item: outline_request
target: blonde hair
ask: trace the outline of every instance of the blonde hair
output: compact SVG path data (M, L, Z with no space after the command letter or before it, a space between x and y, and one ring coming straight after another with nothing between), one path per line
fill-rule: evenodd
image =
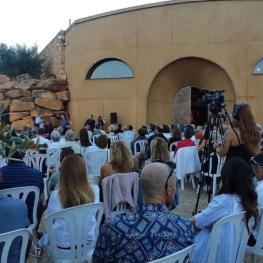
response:
M163 139L159 137L157 137L153 139L150 145L151 153L151 160L154 160L159 159L167 162L168 161L170 160L169 152L168 150L168 146L167 142Z
M61 164L60 171L60 185L58 193L61 203L61 204L64 209L76 206L90 203L94 202L94 196L95 198L94 192L87 179L87 175L86 166L84 161L82 157L75 154L68 154L63 160Z
M133 168L134 165L132 156L131 149L127 146L125 142L121 141L113 141L112 143L111 141L110 150L111 158L110 165L111 163L113 169L120 173L124 173L131 172Z

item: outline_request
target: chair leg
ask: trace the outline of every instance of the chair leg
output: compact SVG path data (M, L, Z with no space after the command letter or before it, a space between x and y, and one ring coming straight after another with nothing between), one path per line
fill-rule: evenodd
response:
M212 186L213 184L212 189L213 193L212 191L212 197L214 197L216 190L216 183L217 179L216 181L217 178L214 174L213 181Z
M251 261L249 262L254 263L255 263L255 254L251 253Z
M194 176L193 172L190 176L190 177L192 181L192 185L194 189L195 187Z
M181 190L184 190L184 178L185 177L181 178Z

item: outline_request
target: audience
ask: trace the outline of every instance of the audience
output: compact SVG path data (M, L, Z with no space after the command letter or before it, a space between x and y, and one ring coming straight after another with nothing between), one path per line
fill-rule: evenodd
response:
M178 142L178 143L175 149L174 154L175 155L180 148L191 146L195 146L195 143L192 139L191 141L191 137L192 137L194 132L192 127L188 127L190 126L186 127L185 126L184 138L185 136L184 140Z
M156 125L152 124L150 124L150 128L148 134L146 135L147 139L151 137L153 134L154 136L154 133L156 129Z
M99 188L95 185L90 185L87 179L86 165L82 157L81 157L76 154L67 154L63 159L60 170L60 184L59 189L52 192L48 205L46 217L47 217L52 213L68 208L86 204L99 202ZM53 229L58 246L58 257L64 259L69 259L70 255L70 250L67 248L70 247L70 242L67 225L64 220L60 219L54 220ZM86 236L88 245L88 250L92 249L94 245L95 231L96 219L94 214ZM38 242L38 247L45 248L50 251L50 246L48 236L46 233Z
M251 163L253 171L255 174L258 182L255 190L256 190L258 198L257 197L258 205L259 207L263 207L263 154L261 153L251 158ZM249 238L248 243L249 246L254 246L256 243L257 238L259 233L259 229L262 215L262 213L261 213L258 218L256 227L252 232Z
M208 259L211 233L212 229L211 228L215 223L224 217L244 211L247 211L244 219L245 227L244 231L248 231L252 228L249 225L250 218L254 218L256 220L258 215L257 204L257 195L253 186L250 166L243 160L239 158L231 158L230 160L226 161L221 172L222 185L214 199L209 204L207 208L200 213L196 214L191 220L195 226L201 230L196 236L196 244L194 249L190 256L190 262L199 263L206 263ZM230 223L226 223L222 228L219 239L212 241L214 242L218 242L218 248L217 257L215 262L223 262L230 263L235 262L233 251L235 243L235 237L233 225ZM256 221L254 225L255 228Z
M228 129L225 134L221 146L218 142L214 142L214 148L217 153L221 156L226 156L227 160L233 157L238 157L244 160L249 164L250 162L250 157L254 156L260 152L260 144L261 140L260 135L250 108L248 104L243 104L235 106L240 108L238 111L234 110L237 114L233 115L235 126L233 129Z
M145 138L146 130L142 128L141 128L139 129L138 130L138 135L131 143L131 149L133 156L134 154L134 144L136 141L143 140L147 140L146 136ZM137 145L136 152L140 152L140 147L141 146Z
M133 165L134 167L132 155L130 148L122 141L114 141L111 143L110 150L110 154L111 158L110 162L104 164L101 168L99 181L99 185L103 179L108 176L118 173L128 173L133 171Z
M79 133L80 141L79 139L80 149L80 153L83 155L86 151L88 148L88 147L92 146L92 143L90 142L88 132L86 128L82 128Z
M118 123L117 128L114 132L115 134L122 133L123 133L123 130L120 128L122 128L122 124L119 124Z
M48 145L48 149L55 149L57 148L62 144L60 140L61 136L61 135L57 130L53 130L50 137L51 137L51 141Z
M115 135L115 125L110 125L108 129L109 131L107 135L108 137L111 136Z
M142 263L151 261L163 257L181 250L186 247L194 243L193 225L187 219L173 213L169 212L175 193L176 176L168 165L160 163L152 163L144 167L140 177L143 194L144 204L137 204L137 211L123 216L119 215L115 217L106 219L105 223L101 226L98 238L92 259L93 263L110 262L133 262Z
M45 129L43 128L39 128L37 132L37 137L32 140L34 143L35 145L39 139L39 145L42 145L49 144L49 140L45 138Z
M59 183L60 181L60 170L58 170L54 172L50 178L49 183L49 188L51 192L54 190ZM70 147L66 147L68 148L62 148L61 152L60 153L60 162L61 164L63 160L66 155L74 153L73 149Z
M76 143L75 142L76 135L75 131L71 130L68 130L65 135L65 141L66 139L65 143L64 143L59 146L59 150L63 149L61 148L71 147L74 151L76 153L80 154L80 146Z
M171 138L171 136L170 127L168 125L164 124L162 125L163 127L163 134L167 139Z
M40 196L43 192L44 186L43 177L42 173L38 170L30 167L26 165L23 161L24 153L17 151L12 155L12 159L9 159L8 164L0 169L0 173L2 174L2 182L0 185L0 190L19 187L34 186L38 187L40 191ZM35 198L33 193L30 193L26 201L28 209L28 217L30 222L33 223L33 210L34 202ZM39 224L43 213L43 204L40 197L38 208L38 214L37 216ZM9 148L6 148L5 153L7 157L9 153Z
M28 228L30 224L28 217L28 212L26 204L20 199L16 199L5 197L0 195L0 209L1 213L0 220L0 234L24 228ZM16 263L20 262L19 258L21 246L21 242L20 238L16 238L13 242L10 248L8 255L8 262ZM26 257L25 261L22 258L22 262L25 262L29 253L31 245L31 241L29 240L28 246L27 248ZM0 258L3 251L3 244L0 244ZM2 175L0 172L0 187L2 180ZM30 234L30 238L32 238Z
M170 146L173 142L177 142L181 140L181 132L179 128L176 127L173 129L172 136L169 138L168 143L169 141L168 145L168 149ZM174 151L176 147L174 146L173 145L172 151Z

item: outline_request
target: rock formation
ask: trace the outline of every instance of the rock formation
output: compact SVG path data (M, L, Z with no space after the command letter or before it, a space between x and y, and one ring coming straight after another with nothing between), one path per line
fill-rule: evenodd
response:
M32 126L34 125L34 119L39 115L37 114L42 113L47 125L51 124L55 127L60 126L60 115L64 113L67 117L69 115L65 110L65 106L69 99L70 98L68 88L68 84L65 79L44 79L40 80L32 79L27 73L22 75L18 76L13 80L4 75L0 75L0 105L4 103L6 106L10 106L10 119L11 125L15 127L18 130L22 130L23 126L28 124Z

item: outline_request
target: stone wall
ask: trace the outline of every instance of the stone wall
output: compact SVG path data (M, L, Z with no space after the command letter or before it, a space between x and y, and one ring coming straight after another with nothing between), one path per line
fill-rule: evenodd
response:
M45 60L43 67L44 69L44 74L48 75L49 74L53 74L57 76L57 79L60 79L66 81L65 66L65 46L67 45L65 42L65 33L62 29L40 53L39 56Z
M69 100L68 82L57 79L46 79L40 80L32 79L29 75L25 74L17 77L13 80L10 80L7 76L0 75L0 104L4 103L10 107L10 119L11 125L15 127L18 130L22 130L23 126L28 125L33 126L35 117L41 112L45 120L45 124L49 125L51 123L56 127L60 125L60 115L63 114L68 115L65 109L65 105Z

